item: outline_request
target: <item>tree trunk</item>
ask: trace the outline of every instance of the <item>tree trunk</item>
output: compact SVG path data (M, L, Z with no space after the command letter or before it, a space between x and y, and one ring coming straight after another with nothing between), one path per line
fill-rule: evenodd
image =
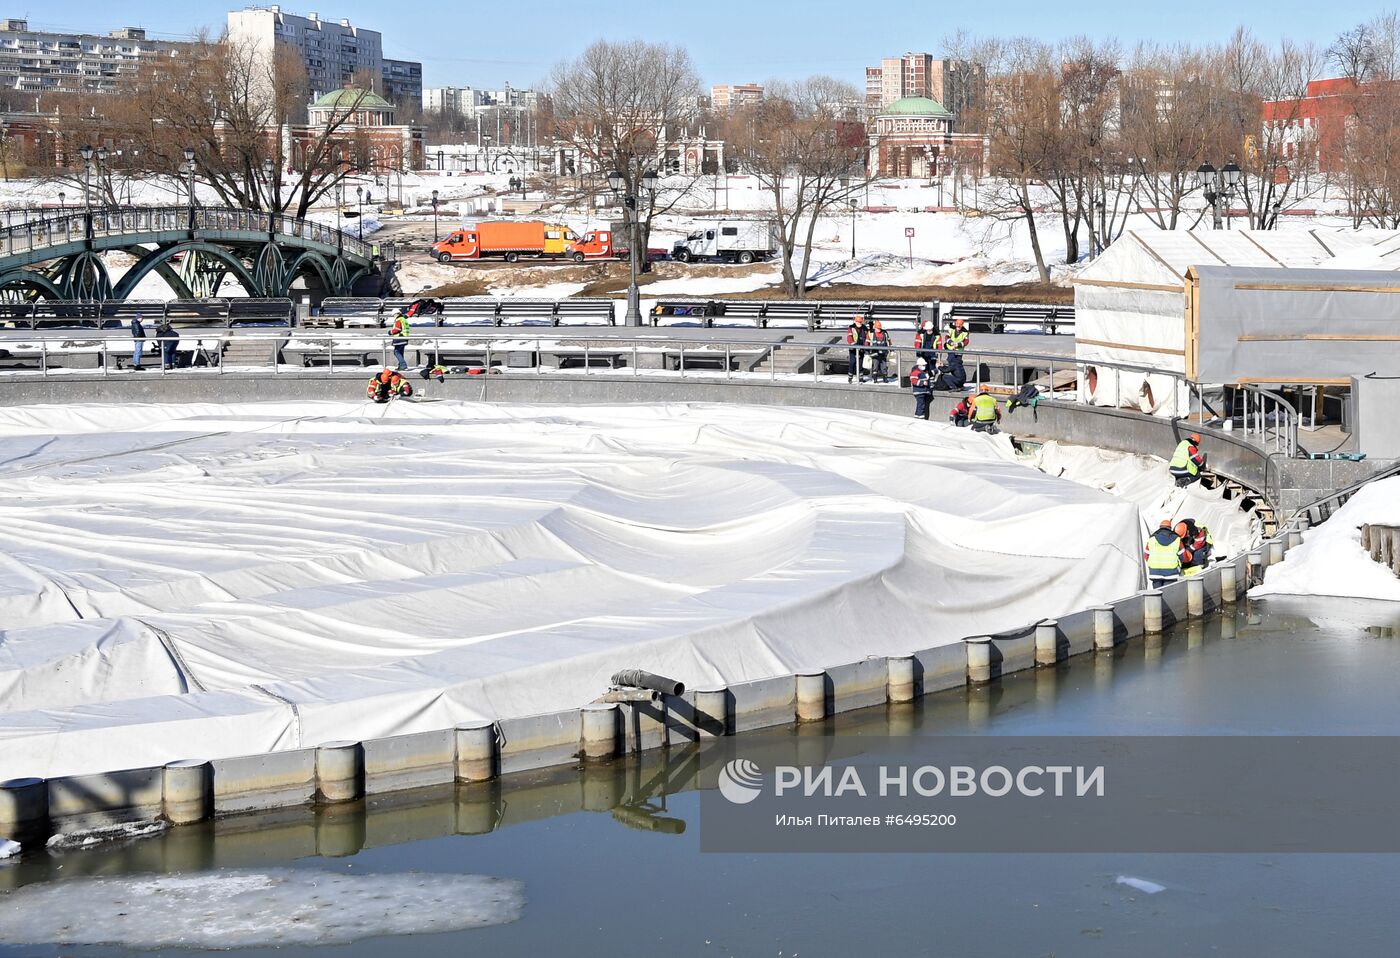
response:
M1050 279L1050 274L1045 262L1041 247L1027 184L1023 179L1018 186L1020 197L1026 220L1033 252L1040 278L1043 283L1048 283Z

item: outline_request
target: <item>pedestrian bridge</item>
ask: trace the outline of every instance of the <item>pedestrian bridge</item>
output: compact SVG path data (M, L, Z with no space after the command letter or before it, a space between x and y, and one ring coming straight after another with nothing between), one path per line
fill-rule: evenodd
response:
M282 214L218 207L115 207L89 211L8 211L0 235L0 299L28 302L38 298L85 301L126 299L153 272L163 278L178 299L214 297L225 279L231 277L252 297L286 297L299 282L316 302L327 295L384 294L393 272L391 259L379 256L377 245L321 223ZM129 254L136 262L113 282L102 254L117 251Z

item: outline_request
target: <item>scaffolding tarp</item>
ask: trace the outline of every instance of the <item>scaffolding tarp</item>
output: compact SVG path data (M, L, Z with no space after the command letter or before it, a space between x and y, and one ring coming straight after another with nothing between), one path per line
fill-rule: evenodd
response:
M1348 383L1351 376L1373 372L1400 374L1400 273L1381 270L1297 269L1286 270L1216 266L1195 267L1188 277L1188 375L1196 381L1216 383Z

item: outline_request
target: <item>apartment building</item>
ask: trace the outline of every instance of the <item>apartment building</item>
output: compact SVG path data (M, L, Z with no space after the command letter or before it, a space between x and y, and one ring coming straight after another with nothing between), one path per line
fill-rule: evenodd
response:
M0 19L0 89L36 94L49 91L114 92L121 77L135 72L142 63L163 56L170 56L190 43L148 39L144 29L130 26L105 35L31 30L26 19Z
M270 63L278 45L295 49L305 66L313 99L352 83L360 73L378 78L384 94L391 99L419 101L422 94L422 68L419 62L384 59L382 33L353 25L348 19L324 20L315 11L302 16L284 11L278 4L267 7L252 7L227 13L227 28L230 41L250 49Z
M714 110L718 112L726 112L734 108L750 103L761 101L764 95L764 87L758 83L713 85L711 89L711 103Z
M981 98L985 82L985 69L980 65L967 60L938 59L927 53L910 52L901 57L882 59L880 66L866 68L866 107L874 113L903 98L922 97L935 100L957 116L976 106Z

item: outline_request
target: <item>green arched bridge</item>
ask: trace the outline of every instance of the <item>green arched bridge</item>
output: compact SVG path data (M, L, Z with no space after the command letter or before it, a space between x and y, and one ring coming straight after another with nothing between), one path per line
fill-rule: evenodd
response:
M226 278L232 278L252 297L285 297L298 280L312 292L314 299L357 292L383 295L383 285L393 274L382 269L377 245L321 223L285 215L218 207L123 207L90 210L10 212L0 233L0 297L8 299L118 300L130 297L141 281L154 272L166 281L177 298L202 298L215 295ZM114 251L127 252L136 262L113 282L102 254Z

